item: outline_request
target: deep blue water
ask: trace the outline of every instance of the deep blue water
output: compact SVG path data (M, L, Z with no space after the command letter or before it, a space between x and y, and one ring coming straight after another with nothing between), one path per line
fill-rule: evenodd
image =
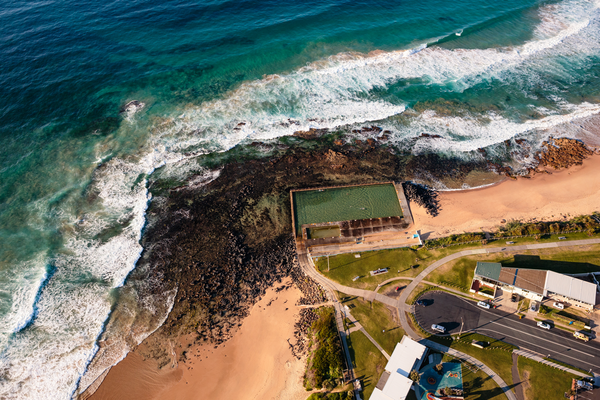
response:
M485 147L490 158L509 160L517 168L531 162L531 153L508 154L503 141L526 137L533 153L549 135L576 137L597 145L595 116L599 113L600 55L598 2L586 0L425 1L162 1L141 0L104 2L46 1L6 1L0 4L0 340L0 398L70 398L97 349L97 339L118 296L116 291L138 260L145 209L152 196L145 187L150 173L181 181L192 172L215 176L202 167L204 155L253 141L270 141L310 127L352 130L353 126L376 124L392 132L392 145L400 151L432 152L466 158L482 157L476 150ZM103 354L106 367L123 357L128 348L124 343ZM161 323L163 315L156 315L138 335L141 340ZM144 103L140 110L120 111L132 99ZM439 134L443 139L409 141L422 133ZM153 301L168 310L174 292ZM80 381L84 387L100 372L96 367ZM147 306L131 298L134 314Z

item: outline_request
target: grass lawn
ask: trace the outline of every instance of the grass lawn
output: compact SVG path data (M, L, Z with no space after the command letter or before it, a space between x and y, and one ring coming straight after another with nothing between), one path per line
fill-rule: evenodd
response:
M406 301L406 304L413 304L416 300L419 296L420 297L424 290L430 288L432 289L437 287L424 283L420 282L415 288L408 297Z
M399 324L397 315L383 304L377 301L369 302L361 298L347 295L342 295L343 300L342 304L348 306L352 315L377 342L390 356L396 345L406 333Z
M467 394L464 400L479 400L483 399L492 400L506 400L507 398L501 388L486 374L482 371L473 372L468 368L462 365L463 388Z
M425 280L443 285L448 283L459 287L468 290L472 279L477 261L500 262L504 267L542 269L547 269L562 273L579 273L600 271L600 245L571 247L522 251L522 253L508 256L501 254L478 255L466 256L443 265L428 275Z
M399 248L401 249L381 250L361 253L361 258L356 258L354 253L329 256L329 272L327 257L319 257L315 262L319 271L326 277L344 285L363 289L374 290L378 284L388 279L401 276L416 277L433 259L432 253L425 249L421 249L416 251L409 248ZM369 272L381 268L388 268L390 272L372 277ZM356 281L351 280L357 276L362 277ZM414 265L419 265L418 269L410 267Z
M350 334L348 341L350 356L354 366L357 378L360 379L363 388L362 399L368 399L375 387L387 363L386 359L381 353L369 340L362 332L357 331Z
M451 340L435 336L428 337L428 339L442 344L472 356L485 364L495 372L509 385L513 384L511 367L512 365L512 349L517 347L482 335L469 333L462 336L462 340L469 342L463 343L456 340ZM489 347L500 347L503 349L480 349L470 344L472 340L491 342Z
M438 268L427 276L425 280L439 284L449 286L455 286L466 292L469 290L473 276L476 263L468 257L464 257L457 260L454 260Z
M328 278L347 286L370 290L374 290L379 283L394 277L416 277L421 271L434 262L450 254L467 249L484 247L480 244L469 244L431 250L424 248L416 250L404 248L366 252L362 253L360 258L356 258L354 253L337 255L329 257L329 272L327 264L327 257L319 257L315 263L319 271ZM475 266L477 261L501 262L505 267L548 269L561 273L579 273L600 271L600 245L528 250L514 255L496 254L467 256L444 265L427 276L426 280L443 284L448 283L462 287L468 290ZM537 241L531 238L515 240L518 244L551 242L556 241L556 237ZM369 272L380 268L389 268L389 272L375 277L370 276ZM485 247L507 247L503 241L495 241ZM581 236L572 239L590 238L586 235ZM357 276L362 277L356 281L351 280ZM575 234L567 236L570 240ZM418 264L417 268L410 267Z
M571 385L571 379L576 377L563 371L556 369L523 357L518 357L518 368L521 379L526 382L524 389L526 400L541 400L564 399L564 393L570 389Z
M411 280L399 279L401 280L396 280L388 283L380 287L378 291L376 292L384 294L387 291L395 289L397 287L403 288L412 282Z

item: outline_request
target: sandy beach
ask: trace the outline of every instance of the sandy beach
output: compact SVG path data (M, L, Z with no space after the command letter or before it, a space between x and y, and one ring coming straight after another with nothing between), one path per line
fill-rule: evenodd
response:
M492 231L502 224L501 220L540 221L559 220L600 210L600 156L595 155L583 161L583 165L577 165L565 170L555 171L551 170L551 174L538 174L531 178L508 179L496 185L472 190L441 192L440 197L441 210L438 216L433 217L425 213L425 209L413 203L411 207L416 226L425 239L467 232Z
M135 352L131 353L120 363L111 369L104 381L90 399L97 400L120 399L200 399L223 400L235 399L270 400L304 400L308 395L302 385L305 360L298 360L292 355L287 339L294 341L294 326L300 309L295 305L302 293L294 286L276 293L275 289L283 284L275 284L252 308L249 315L233 338L217 348L211 345L193 346L189 348L186 362L181 362L174 368L165 367L161 372L151 360L144 361ZM287 279L284 284L292 282Z

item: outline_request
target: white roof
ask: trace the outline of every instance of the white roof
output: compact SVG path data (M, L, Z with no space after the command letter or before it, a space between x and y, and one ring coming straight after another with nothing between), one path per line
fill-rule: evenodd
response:
M427 349L425 346L413 340L407 336L404 336L401 341L396 346L385 368L385 370L389 371L392 375L396 372L407 378L417 359L422 359Z
M406 377L398 373L394 373L396 374L391 374L383 390L383 394L394 400L404 400L408 394L412 386L413 381Z
M377 388L376 387L369 398L369 400L394 400L383 393L380 389Z
M596 285L592 283L588 282L569 276L550 271L548 271L544 290L553 292L588 304L595 305L596 303Z

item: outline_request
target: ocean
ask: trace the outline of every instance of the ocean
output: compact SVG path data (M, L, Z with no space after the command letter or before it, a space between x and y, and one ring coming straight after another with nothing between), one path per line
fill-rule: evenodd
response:
M522 170L549 136L569 136L599 146L597 117L600 111L600 2L591 0L421 1L311 1L141 0L100 2L59 0L23 1L11 0L0 3L0 382L0 399L70 399L162 324L173 303L174 290L149 299L121 289L140 256L147 209L154 196L147 184L155 175L176 185L202 185L219 175L213 156L235 149L241 154L254 142L278 143L298 130L321 129L344 132L347 142L359 137L352 129L374 125L390 131L390 151L417 154L432 153L466 160L487 158ZM129 316L115 321L110 317L117 304L128 304ZM100 336L111 345L92 366ZM512 151L504 143L526 139L528 151ZM136 344L120 340L117 330L133 330ZM455 189L440 182L427 182L441 189ZM458 182L459 189L473 184Z

